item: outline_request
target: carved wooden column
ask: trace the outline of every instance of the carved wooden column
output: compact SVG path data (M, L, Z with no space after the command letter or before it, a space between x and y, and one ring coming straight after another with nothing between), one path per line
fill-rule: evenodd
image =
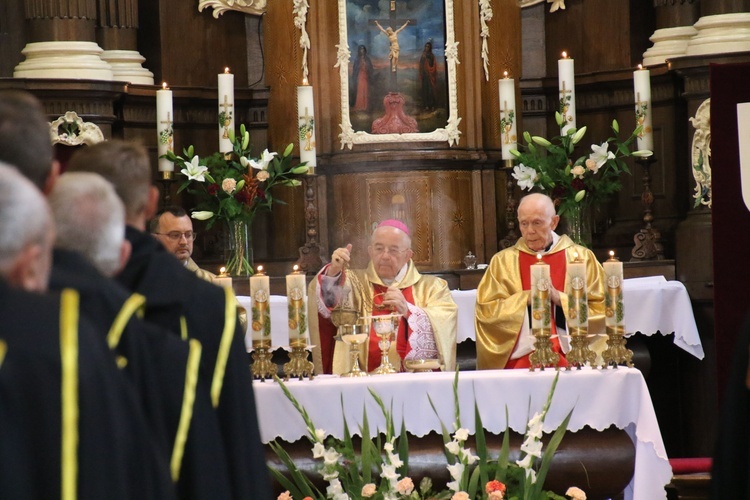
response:
M685 55L690 38L697 33L693 25L698 19L700 14L699 0L654 0L654 5L656 25L656 29L650 40L655 44L643 54L643 62L646 66L664 63L665 60Z
M96 38L100 46L104 51L101 58L112 66L113 79L139 84L154 85L153 73L140 66L146 59L137 51L138 9L138 0L96 0L97 6L97 16Z
M112 72L110 66L100 58L102 51L95 41L95 30L97 14L96 0L82 0L74 2L66 0L24 0L24 12L29 31L29 42L22 52L26 59L15 68L14 76L20 78L62 78L112 80Z

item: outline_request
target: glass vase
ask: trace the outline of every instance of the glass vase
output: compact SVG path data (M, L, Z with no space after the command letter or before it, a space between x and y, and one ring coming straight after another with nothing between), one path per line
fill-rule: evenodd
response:
M585 247L590 248L592 244L592 233L591 212L589 204L578 203L573 205L563 214L562 218L565 224L565 233L577 244Z
M226 272L229 276L247 277L253 274L253 259L252 236L252 229L250 224L244 221L228 221L226 227L226 236L224 253Z

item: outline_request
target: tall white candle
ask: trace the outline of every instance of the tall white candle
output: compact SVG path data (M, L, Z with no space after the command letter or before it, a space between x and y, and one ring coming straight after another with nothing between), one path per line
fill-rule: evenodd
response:
M538 262L530 266L531 280L531 289L532 299L531 303L532 317L532 330L549 329L551 324L551 310L549 293L551 285L550 274L550 266L541 260L541 255L537 254Z
M226 267L221 267L219 275L213 278L213 283L219 286L226 288L233 288L233 282L232 278L226 274Z
M588 307L587 296L586 273L586 266L584 262L576 252L573 261L566 263L566 273L568 294L568 311L567 320L571 333L575 333L574 329L588 327Z
M650 71L639 65L639 69L633 72L635 105L636 124L642 128L637 138L637 146L639 150L649 150L653 151L653 146L652 108L651 97Z
M302 85L297 87L298 107L298 133L300 144L300 161L306 162L312 172L316 164L316 152L315 129L313 88L308 83L308 79L304 77Z
M563 118L563 124L561 128L561 134L566 134L567 130L576 127L575 85L575 77L574 60L568 57L567 52L562 52L562 58L558 60L559 99L559 103L558 110Z
M305 274L299 270L299 267L295 264L293 273L286 276L286 284L288 304L288 317L289 341L291 346L303 346L307 344L308 333L307 310L307 299Z
M234 103L234 75L229 72L229 68L225 68L224 73L218 74L218 116L219 138L219 151L223 153L230 152L233 150L232 142L229 137L229 132L234 130L234 118L235 114Z
M271 347L271 332L270 301L270 283L269 276L264 273L262 266L258 266L257 271L249 280L250 285L251 305L251 316L250 320L253 345L256 347L260 346Z
M622 288L623 274L623 264L614 255L614 251L609 251L610 258L603 263L603 267L605 275L606 296L605 297L605 325L608 327L624 327L624 314Z
M158 161L158 170L161 172L174 172L174 163L167 159L161 157L169 151L174 151L173 111L173 103L172 92L165 81L162 86L162 89L156 91L156 117Z
M504 71L504 78L498 81L499 100L500 112L500 125L502 152L502 159L509 160L514 158L510 151L517 149L516 103L515 102L515 84L514 79L508 78L508 73Z

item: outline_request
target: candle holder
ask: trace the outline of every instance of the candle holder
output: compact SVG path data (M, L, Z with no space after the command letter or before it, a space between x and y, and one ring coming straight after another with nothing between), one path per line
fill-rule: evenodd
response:
M547 367L554 367L556 370L560 359L560 355L552 350L551 331L547 328L541 328L539 329L532 329L532 333L535 338L534 345L535 351L531 353L529 358L530 364L529 370L534 371L537 367L542 371Z
M653 155L646 157L640 157L635 159L636 163L640 165L643 170L643 191L640 198L644 208L644 213L643 218L644 226L639 232L634 235L634 247L631 252L632 257L631 261L656 260L664 259L663 246L660 241L660 232L651 225L654 219L652 212L654 197L650 185L650 165L656 161Z
M391 337L395 330L395 324L401 316L397 314L385 314L371 317L372 322L375 332L380 338L378 345L381 350L381 364L371 374L379 375L397 373L398 371L391 363L389 357L389 353L392 340Z
M339 375L342 377L361 377L368 376L367 372L362 370L359 363L359 359L360 345L366 342L369 338L369 325L360 323L353 325L343 325L339 327L338 332L343 342L349 346L350 365L351 367L349 372Z
M628 367L633 367L632 359L633 355L632 351L626 348L626 340L624 337L625 332L623 326L607 326L606 331L608 338L607 343L607 347L602 354L604 362L602 368L606 369L612 364L615 368L619 365L624 365Z
M513 197L514 191L514 182L511 174L513 167L513 160L503 160L502 167L506 175L506 227L508 231L503 239L500 240L500 247L504 249L515 245L519 237L516 228L516 203Z
M174 177L174 171L160 171L157 179L156 180L160 187L160 205L163 207L168 206L172 204L172 196L171 198L172 185L178 181Z
M301 381L306 377L313 381L314 376L314 364L308 360L307 342L303 339L299 339L290 346L292 350L290 354L290 361L282 366L285 376L285 381L298 377Z
M584 327L571 328L570 336L571 338L571 350L566 355L569 370L575 367L579 369L587 364L593 366L596 360L596 354L590 348L590 341L588 337L588 328Z
M251 354L253 361L251 368L251 372L254 379L259 379L264 382L266 378L271 378L277 374L278 366L271 361L270 342L268 341L253 341L253 350Z

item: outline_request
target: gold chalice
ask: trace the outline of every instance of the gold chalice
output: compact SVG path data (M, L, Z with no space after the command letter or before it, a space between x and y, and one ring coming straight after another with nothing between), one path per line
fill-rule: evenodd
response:
M378 345L381 350L381 364L372 373L377 375L382 374L386 374L397 373L398 371L391 363L388 355L392 341L392 337L401 316L400 314L387 314L368 317L372 322L373 328L375 332L380 338Z
M404 361L404 365L407 371L414 372L431 372L440 368L440 363L439 359L409 359Z
M349 354L351 362L350 364L351 368L349 372L342 374L341 377L362 377L368 375L366 371L361 370L359 362L359 346L369 340L369 324L362 323L351 325L342 325L338 330L342 341L349 346Z

